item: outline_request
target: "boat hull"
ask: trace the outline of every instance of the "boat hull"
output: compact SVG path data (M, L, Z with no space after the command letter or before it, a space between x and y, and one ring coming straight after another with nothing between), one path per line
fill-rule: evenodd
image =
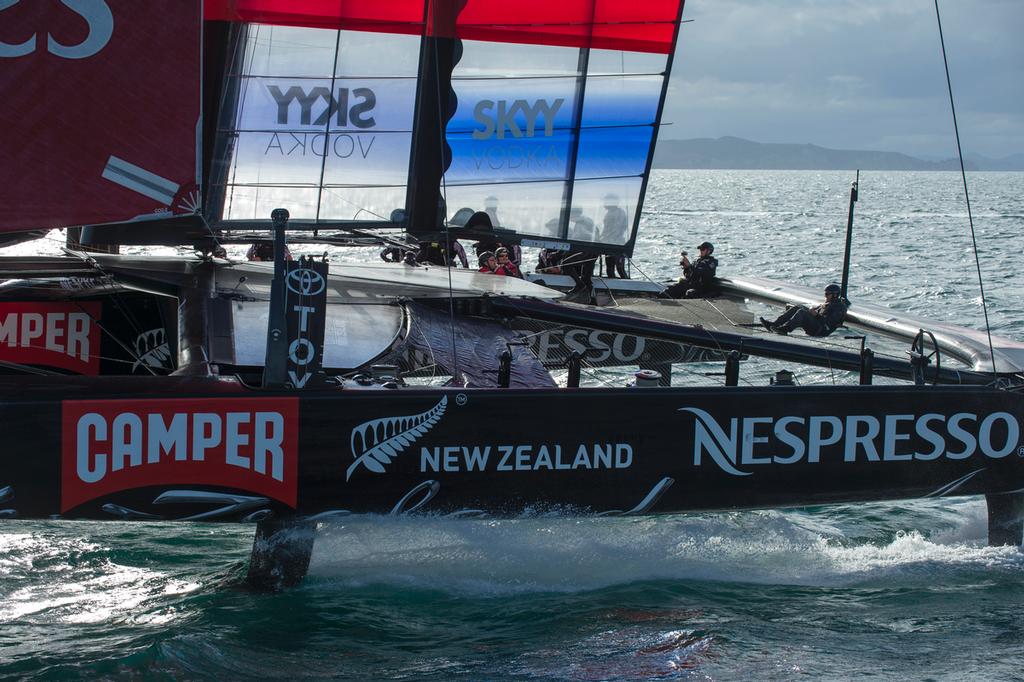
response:
M445 514L519 515L525 513L632 514L790 506L949 495L1010 493L1024 488L1024 399L1018 393L975 387L835 387L551 389L422 389L355 386L284 393L254 391L233 380L166 377L37 377L31 383L7 378L0 387L3 439L0 514L8 517L228 521L418 511Z

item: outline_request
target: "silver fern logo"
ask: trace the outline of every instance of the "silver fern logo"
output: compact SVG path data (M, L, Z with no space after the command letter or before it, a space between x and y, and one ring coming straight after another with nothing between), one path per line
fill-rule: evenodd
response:
M443 396L435 406L427 411L416 415L389 417L371 420L358 425L351 432L351 451L355 460L346 471L346 482L360 465L376 473L385 473L385 465L392 463L392 459L437 424L447 408L447 396Z
M166 338L165 330L161 327L140 333L135 342L137 359L132 368L133 373L141 364L153 369L171 369L171 350Z

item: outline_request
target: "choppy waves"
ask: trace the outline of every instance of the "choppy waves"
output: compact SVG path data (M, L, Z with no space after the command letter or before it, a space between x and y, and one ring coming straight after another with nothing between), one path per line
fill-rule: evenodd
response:
M246 525L6 522L0 523L0 677L227 679L305 678L400 679L843 679L861 675L888 678L1011 679L1024 653L1024 555L1014 548L987 548L985 505L978 499L944 499L757 512L594 519L541 516L513 520L357 517L321 529L307 583L280 595L253 594L240 587L254 529ZM660 171L653 175L636 256L637 267L659 281L677 276L677 251L714 240L722 274L760 275L815 287L840 276L851 173ZM855 225L851 297L981 329L984 322L958 173L862 173ZM969 176L990 319L999 334L1024 340L1024 273L1017 265L1024 247L1024 174L982 173ZM338 260L377 258L364 250L337 254Z

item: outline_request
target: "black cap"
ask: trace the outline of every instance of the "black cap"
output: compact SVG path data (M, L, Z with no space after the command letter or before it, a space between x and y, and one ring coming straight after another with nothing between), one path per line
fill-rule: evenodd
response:
M698 250L704 249L708 249L709 251L713 253L714 251L714 245L709 242L705 241L698 246Z
M484 266L490 258L495 258L495 254L490 251L486 251L481 253L478 261L480 266Z
M841 288L838 284L834 283L830 283L825 287L824 291L826 294L831 293L837 294L837 295L841 293Z

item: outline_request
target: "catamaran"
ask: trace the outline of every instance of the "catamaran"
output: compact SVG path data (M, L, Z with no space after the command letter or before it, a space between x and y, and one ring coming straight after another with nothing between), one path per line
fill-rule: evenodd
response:
M0 258L0 427L3 433L0 516L9 518L249 522L257 527L248 580L261 588L294 585L307 571L317 524L357 513L481 516L545 512L616 515L788 506L953 495L986 495L990 543L1021 545L1024 508L1024 345L858 303L847 316L850 344L767 335L753 323L755 306L815 302L817 292L756 278L721 278L714 300L656 301L651 283L599 278L595 306L565 301L568 277L543 275L544 283L416 263L356 264L285 258L286 242L413 249L417 244L488 240L590 255L632 256L681 22L683 0L520 2L513 8L488 0L396 0L387 3L298 0L96 0L71 3L5 2L0 25L0 67L7 96L0 123L14 144L1 191L0 229L11 244L55 227L80 228L79 242L61 256ZM273 238L274 263L226 259L224 246ZM190 255L162 257L97 252L113 245L186 246ZM850 379L837 385L795 385L792 368L826 368ZM868 332L912 344L909 358L875 353L861 343ZM672 367L685 363L716 370L699 385L674 385ZM740 381L763 359L787 363L767 381ZM580 371L618 370L617 386L585 386Z

